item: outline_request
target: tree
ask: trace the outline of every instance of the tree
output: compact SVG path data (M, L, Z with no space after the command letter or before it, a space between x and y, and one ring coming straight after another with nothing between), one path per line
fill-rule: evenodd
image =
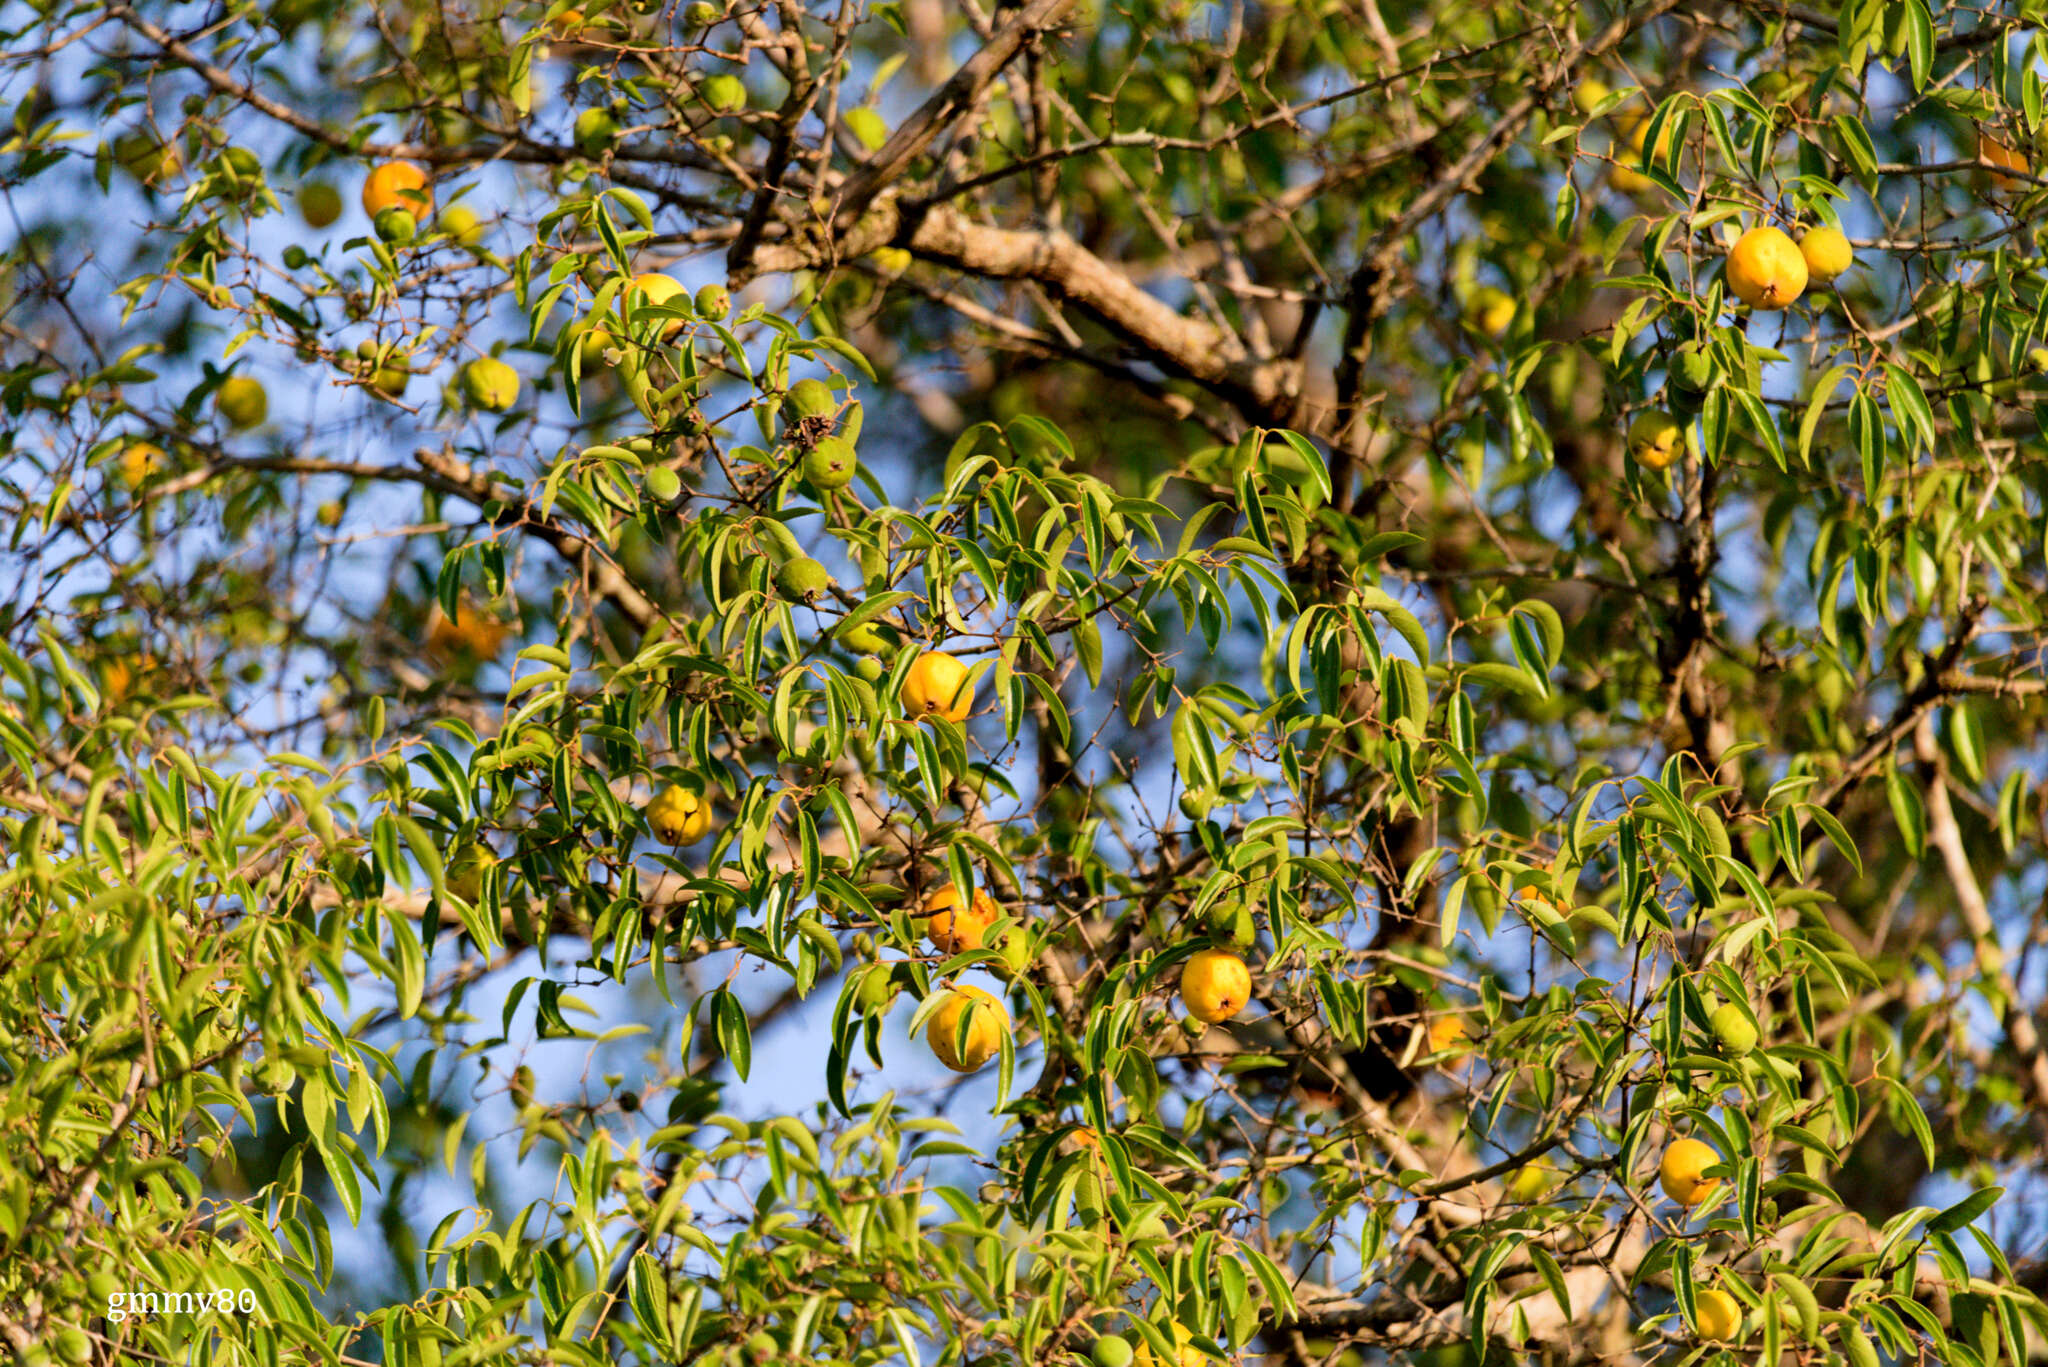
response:
M12 571L0 614L0 1333L21 1362L995 1364L1510 1362L2023 1363L2044 1357L2043 605L2048 603L2048 339L2041 6L1716 5L895 3L879 6L120 1L7 9L2 489Z

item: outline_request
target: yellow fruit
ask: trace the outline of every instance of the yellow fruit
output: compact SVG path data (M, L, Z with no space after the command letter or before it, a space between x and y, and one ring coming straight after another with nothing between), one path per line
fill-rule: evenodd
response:
M668 304L685 294L684 287L670 276L656 272L647 272L634 276L632 284L640 293L646 303L661 305Z
M902 274L913 262L912 254L906 249L894 247L879 247L869 253L869 259L886 275L893 278Z
M606 329L593 325L586 325L581 330L578 345L581 357L581 374L591 374L604 363L604 352L613 345L611 336Z
M1741 1304L1729 1293L1715 1288L1697 1292L1695 1299L1696 1327L1700 1338L1717 1341L1734 1341L1742 1323Z
M1428 1032L1429 1045L1432 1053L1443 1052L1469 1039L1469 1028L1464 1018L1460 1015L1453 1013L1438 1016L1431 1021Z
M1609 179L1616 188L1632 195L1640 194L1657 187L1657 183L1641 172L1641 168L1649 158L1645 152L1650 119L1643 114L1633 114L1620 121L1625 137L1626 150L1617 150L1615 156L1616 164ZM1669 150L1670 138L1679 125L1674 122L1667 124L1659 146L1659 157Z
M425 171L409 163L393 162L377 166L365 180L360 199L365 212L373 220L386 208L399 207L421 217L432 207L432 194Z
M439 227L457 244L466 248L474 248L483 242L484 228L475 210L466 205L458 204L446 208L439 216Z
M168 455L159 447L149 442L137 441L127 445L118 459L117 468L124 483L131 487L139 486L149 479L161 474L169 467Z
M1002 913L985 891L975 890L968 909L960 910L957 890L949 881L931 893L923 903L926 936L941 953L954 954L977 950L983 947L984 936L989 926Z
M567 40L582 37L587 21L584 12L579 9L570 9L557 16L552 25L555 35L559 38Z
M1172 1328L1172 1336L1176 1346L1175 1363L1172 1367L1209 1367L1213 1360L1206 1354L1191 1345L1192 1331L1176 1323ZM1132 1367L1161 1367L1160 1360L1144 1338L1133 1331L1130 1338L1136 1349Z
M258 380L245 376L233 376L224 381L215 393L215 406L221 417L235 430L245 430L260 425L267 416L267 392Z
M1667 1195L1689 1209L1705 1203L1719 1186L1720 1178L1703 1176L1707 1168L1721 1162L1721 1157L1712 1147L1697 1139L1682 1138L1669 1145L1662 1158L1659 1170L1660 1182Z
M1555 1188L1559 1175L1555 1167L1546 1160L1540 1159L1514 1172L1509 1181L1507 1190L1510 1198L1519 1202L1536 1202Z
M1755 308L1767 310L1783 309L1796 300L1806 287L1808 276L1807 262L1791 239L1776 227L1762 226L1745 231L1729 255L1726 273L1730 290L1741 300Z
M666 274L649 272L636 275L630 284L638 291L642 303L657 305L665 305L680 308L689 306L689 296L681 284ZM664 337L671 336L683 329L684 321L676 318L667 324L663 332Z
M437 604L430 611L426 631L426 645L429 653L445 662L466 658L481 660L495 658L510 630L509 626L479 612L466 603L459 603L455 618L451 621Z
M517 399L520 389L520 377L512 367L495 357L485 356L473 359L464 366L460 374L461 388L467 400L475 407L490 412L501 412L510 408Z
M1517 308L1515 300L1504 291L1488 286L1475 291L1466 307L1466 319L1476 328L1490 337L1499 338L1506 334L1514 319Z
M1000 1051L1003 1038L1008 1032L1011 1024L1006 1009L995 997L980 988L962 985L949 990L941 1006L929 1019L926 1030L927 1044L944 1065L955 1072L974 1072ZM961 1038L963 1017L966 1023L965 1038Z
M712 818L711 805L704 796L679 786L665 788L643 808L650 829L657 839L672 846L692 844L709 832Z
M1847 238L1837 227L1820 226L1809 231L1800 238L1798 246L1811 279L1824 284L1831 282L1854 264L1853 250Z
M1227 951L1210 948L1198 951L1185 962L1180 978L1179 993L1190 1014L1200 1021L1216 1024L1234 1017L1248 1004L1251 991L1250 972L1244 960Z
M1663 470L1674 462L1683 446L1683 428L1670 414L1660 411L1649 411L1638 416L1631 424L1628 434L1628 447L1631 455L1639 462L1653 469Z
M337 220L343 208L340 193L333 185L323 182L311 182L303 187L298 197L299 208L303 219L308 226L318 229L327 227Z
M1976 148L1977 159L2003 169L2026 173L2030 171L2027 159L2023 154L2003 142L1980 131L1977 137ZM1994 185L2002 189L2013 189L2029 183L2018 178L1993 172L1991 179Z
M1573 101L1576 108L1583 114L1588 113L1611 93L1611 89L1602 81L1596 77L1589 77L1578 83L1573 92Z
M968 677L968 667L952 655L936 651L923 653L913 664L902 685L900 699L912 719L942 718L954 722L964 722L971 712L974 688Z

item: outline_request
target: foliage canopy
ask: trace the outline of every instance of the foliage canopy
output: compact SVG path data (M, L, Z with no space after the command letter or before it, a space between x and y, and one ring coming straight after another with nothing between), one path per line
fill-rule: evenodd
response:
M11 525L0 651L0 1334L22 1362L766 1364L1737 1362L2023 1364L2047 1353L2043 612L2048 609L2048 190L2042 5L1389 3L859 2L0 2L6 225L0 229L0 506Z

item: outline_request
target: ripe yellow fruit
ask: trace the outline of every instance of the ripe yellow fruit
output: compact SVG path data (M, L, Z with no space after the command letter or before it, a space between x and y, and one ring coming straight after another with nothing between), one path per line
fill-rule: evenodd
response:
M1507 1191L1510 1198L1519 1202L1534 1202L1548 1194L1556 1187L1560 1174L1548 1160L1540 1159L1516 1171L1508 1181Z
M426 173L417 166L402 162L391 162L376 167L365 180L361 195L362 208L373 221L385 208L399 207L421 218L431 208L433 200Z
M251 376L233 376L224 381L214 395L217 413L236 431L246 430L260 425L267 416L267 393L262 384Z
M2028 173L2030 168L2026 157L2020 152L1996 138L1980 131L1977 136L1976 153L1977 159L2003 169ZM1994 185L2001 189L2013 189L2029 183L2016 177L1993 172L1991 179Z
M1609 177L1615 188L1632 195L1638 195L1657 187L1657 183L1642 173L1640 168L1650 159L1645 149L1651 120L1648 116L1638 113L1617 118L1625 141L1625 149L1619 148L1614 153L1616 163ZM1656 154L1660 157L1669 150L1670 140L1679 124L1667 123Z
M646 302L659 305L669 303L685 293L684 287L670 276L656 272L646 272L635 276L632 283Z
M1836 227L1820 226L1809 231L1800 238L1798 246L1811 279L1823 284L1831 282L1854 265L1853 250L1846 236Z
M927 1045L945 1066L956 1072L967 1073L975 1071L1000 1052L1003 1038L1010 1030L1010 1020L1003 1004L985 990L964 985L949 989L941 1007L929 1018L926 1030ZM965 1021L965 1036L962 1040L963 1017Z
M426 645L429 653L444 662L466 659L494 659L511 629L508 625L485 615L466 603L459 603L455 617L451 620L436 603L430 611L426 629Z
M1732 1341L1736 1338L1742 1322L1741 1304L1729 1293L1718 1289L1708 1289L1697 1293L1695 1297L1696 1327L1700 1338L1716 1341Z
M520 389L520 377L512 367L495 357L484 356L473 359L464 366L460 375L461 387L465 397L474 407L491 412L503 412L516 402Z
M981 949L988 926L1002 914L995 902L982 890L975 890L969 906L961 910L956 888L949 881L931 893L923 903L926 936L939 951L946 954L956 954Z
M1506 334L1513 322L1517 308L1514 299L1503 290L1488 285L1474 292L1466 306L1466 316L1471 325L1490 337L1499 338Z
M1229 951L1210 948L1198 951L1185 962L1180 976L1179 995L1192 1016L1208 1024L1216 1024L1237 1016L1248 1003L1251 991L1250 971L1244 960Z
M1580 113L1587 114L1611 93L1610 87L1597 77L1588 77L1578 83L1573 92L1573 103Z
M149 479L162 473L169 467L169 458L161 448L149 442L138 441L127 444L118 459L117 467L121 480L130 487L138 487Z
M1721 1162L1721 1157L1711 1146L1697 1139L1682 1138L1669 1145L1662 1158L1659 1170L1660 1182L1667 1195L1689 1209L1707 1201L1719 1186L1720 1178L1703 1176L1707 1168Z
M914 719L942 718L954 722L965 722L972 709L974 688L966 665L950 654L934 651L922 654L913 664L902 685L900 699L907 713Z
M1631 424L1628 434L1628 450L1638 462L1653 469L1663 470L1674 462L1683 446L1683 429L1673 416L1662 411L1649 411L1638 416Z
M672 846L692 844L707 834L711 826L712 814L710 803L703 795L679 786L670 786L653 798L643 810L650 829L657 839Z
M1191 1345L1193 1333L1182 1325L1172 1325L1172 1336L1176 1347L1174 1367L1210 1367L1213 1361L1209 1356ZM1129 1337L1136 1348L1132 1367L1162 1367L1159 1359L1146 1340L1134 1332Z
M481 245L484 237L484 227L476 211L467 205L457 204L450 206L439 214L439 226L456 244L466 248L473 248Z
M1739 238L1728 259L1726 273L1730 289L1739 299L1757 309L1772 310L1787 308L1806 289L1809 268L1799 249L1784 232L1768 225L1750 229Z
M639 293L641 301L647 304L686 307L690 301L685 288L670 276L655 271L635 275L631 283ZM663 336L672 336L684 326L683 319L674 319L664 329Z
M1428 1030L1428 1041L1432 1053L1440 1053L1468 1040L1470 1034L1468 1025L1463 1016L1454 1013L1436 1016L1431 1022Z

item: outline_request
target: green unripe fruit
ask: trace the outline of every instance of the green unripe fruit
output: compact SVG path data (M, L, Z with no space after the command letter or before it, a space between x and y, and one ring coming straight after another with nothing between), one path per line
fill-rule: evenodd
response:
M771 1334L765 1331L758 1331L747 1339L744 1351L749 1360L762 1364L772 1359L777 1354L777 1347Z
M125 1289L121 1280L111 1272L102 1271L91 1274L86 1283L88 1302L97 1307L105 1307L113 1296L122 1293Z
M1690 394L1704 394L1714 381L1715 371L1712 354L1699 343L1689 343L1674 352L1667 368L1667 376L1674 390Z
M1758 1030L1739 1005L1731 1002L1722 1004L1711 1013L1710 1022L1712 1032L1722 1048L1729 1056L1739 1058L1748 1054L1755 1048L1758 1041Z
M698 93L705 104L717 114L727 115L739 112L747 107L748 95L744 83L736 76L729 74L719 74L708 78L698 88Z
M463 842L445 867L444 874L445 886L465 901L474 904L480 899L486 874L497 862L495 852L484 842L474 839Z
M509 409L517 399L520 388L520 375L511 367L496 357L477 357L462 368L461 387L466 399L475 407L485 411L500 412Z
M1091 1359L1097 1367L1130 1367L1135 1355L1131 1344L1122 1336L1110 1335L1096 1340L1091 1350Z
M812 488L822 492L842 489L851 483L860 465L853 444L840 436L823 438L806 456L803 463L803 475Z
M866 106L858 106L843 113L842 120L847 129L862 145L870 150L876 150L882 147L887 140L889 131L886 122L877 110Z
M784 598L808 602L825 589L831 581L829 571L821 562L809 557L800 557L788 561L779 567L775 576L776 589Z
M337 501L329 501L321 504L316 513L316 518L320 525L330 529L339 525L343 516L343 505Z
M835 415L839 406L835 395L825 383L815 378L806 378L796 382L785 397L783 407L785 414L793 420L816 418L829 418Z
M325 182L312 182L303 187L298 197L298 205L302 218L307 225L316 229L325 228L337 220L343 210L343 200L337 188Z
M840 629L834 637L838 645L852 653L883 655L889 650L889 640L873 623L863 623Z
M674 471L663 466L655 466L644 471L643 482L649 495L661 502L672 502L681 493L681 480Z
M579 114L574 124L573 137L578 148L587 156L598 156L611 146L618 134L618 125L609 110L601 109L587 109Z
M731 301L729 292L724 285L714 283L703 286L694 297L694 307L699 316L711 321L722 321L730 311Z
M92 1353L91 1337L82 1329L72 1326L60 1331L56 1337L55 1346L58 1357L64 1362L72 1364L83 1364L90 1361Z
M871 684L880 681L886 672L882 661L873 655L863 657L855 663L855 671L858 677Z
M417 235L417 220L410 211L394 205L386 208L376 215L374 225L377 236L382 240L393 245L403 245L411 243Z
M894 1003L897 993L893 980L892 970L883 965L872 964L863 970L857 996L858 1003L865 1012L878 1014L889 1009Z
M708 0L696 0L685 8L683 15L684 24L693 29L704 29L717 22L722 16L722 11Z

